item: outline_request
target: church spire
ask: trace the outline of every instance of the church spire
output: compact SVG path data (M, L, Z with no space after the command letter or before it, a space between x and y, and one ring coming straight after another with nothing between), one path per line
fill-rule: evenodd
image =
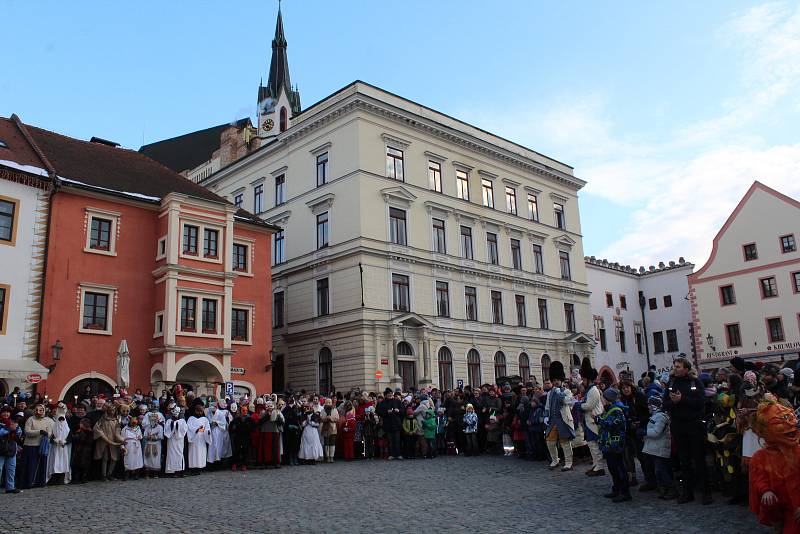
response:
M275 32L275 36L272 42L272 54L268 80L266 90L266 95L259 94L259 101L263 95L276 100L280 98L281 90L285 91L293 113L298 113L300 110L300 103L299 92L293 90L291 84L288 60L287 48L288 44L285 36L282 17L282 13L279 5Z

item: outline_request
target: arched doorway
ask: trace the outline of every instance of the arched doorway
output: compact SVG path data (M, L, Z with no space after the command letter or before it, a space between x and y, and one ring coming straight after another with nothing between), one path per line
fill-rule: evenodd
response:
M481 364L479 352L475 349L470 349L467 355L468 384L473 388L479 388L481 381Z
M176 377L176 383L180 384L186 389L190 389L197 395L215 395L217 386L223 383L223 379L219 371L216 366L209 362L204 360L194 360L183 365L178 371Z
M102 379L98 378L85 378L76 382L70 386L61 400L69 402L74 402L77 395L79 401L93 397L102 394L106 396L106 398L111 399L114 392L114 386Z
M501 351L497 351L494 357L495 382L501 377L505 377L507 374L507 370L506 359L505 354Z
M453 373L452 352L446 347L441 347L438 352L439 389L443 391L450 390L453 388Z
M413 359L413 349L409 343L403 341L397 344L398 368L397 372L402 379L402 387L404 391L408 391L412 388L416 388L416 363Z
M542 379L544 381L550 380L550 368L551 360L548 354L544 354L541 359Z

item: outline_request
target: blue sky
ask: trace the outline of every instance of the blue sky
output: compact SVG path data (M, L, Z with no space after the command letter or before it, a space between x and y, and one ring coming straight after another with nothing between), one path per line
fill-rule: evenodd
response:
M575 167L576 174L590 183L580 194L585 253L636 265L685 257L701 264L709 252L712 237L754 178L800 198L800 4L729 1L680 2L489 2L467 1L344 2L285 0L283 9L292 78L306 106L359 78L519 142ZM269 1L204 2L38 2L4 1L4 49L0 57L0 115L19 114L26 122L80 138L98 135L132 147L254 114L257 84L267 74L277 3Z

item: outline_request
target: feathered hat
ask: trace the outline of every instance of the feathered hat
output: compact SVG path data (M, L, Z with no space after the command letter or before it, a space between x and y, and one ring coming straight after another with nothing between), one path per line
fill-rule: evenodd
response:
M551 379L563 381L565 380L565 374L564 367L562 363L558 361L555 361L550 364L549 373Z

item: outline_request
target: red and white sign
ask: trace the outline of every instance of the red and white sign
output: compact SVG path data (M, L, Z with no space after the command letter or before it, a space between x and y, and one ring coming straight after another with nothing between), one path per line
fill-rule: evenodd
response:
M381 364L384 365L388 365L389 363L389 359L387 358L382 358L381 360Z
M381 370L377 370L375 374L376 379L379 380L383 377L383 373Z
M36 373L32 373L27 375L26 380L28 383L35 384L39 383L42 381L42 377L40 374Z

